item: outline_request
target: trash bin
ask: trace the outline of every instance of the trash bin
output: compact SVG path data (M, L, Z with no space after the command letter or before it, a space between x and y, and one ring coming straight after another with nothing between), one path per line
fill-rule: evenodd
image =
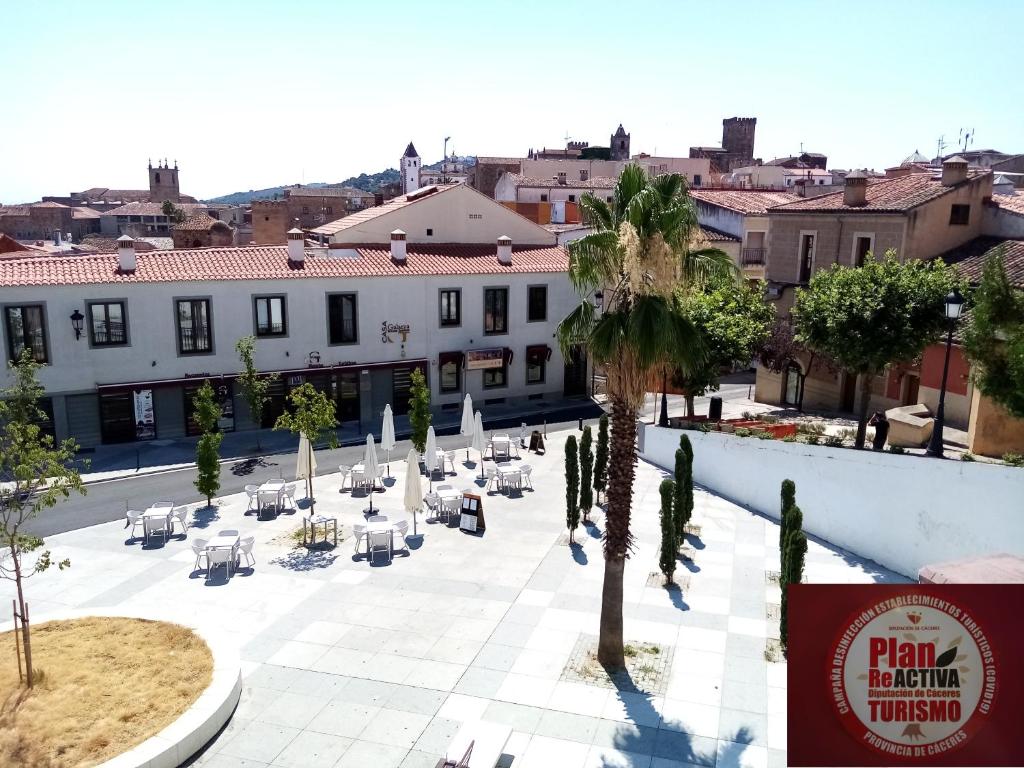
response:
M710 397L710 399L708 420L714 422L720 421L722 416L722 398L717 396Z

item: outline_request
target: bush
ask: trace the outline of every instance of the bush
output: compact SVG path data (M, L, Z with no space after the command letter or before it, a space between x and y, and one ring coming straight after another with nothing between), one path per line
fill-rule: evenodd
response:
M778 424L781 420L778 416L765 414L757 418L762 422L768 424Z
M824 424L817 422L802 422L797 425L797 432L801 434L806 434L821 435L825 433L826 429Z
M975 462L976 460L975 456L971 452L966 452L961 455L961 461L968 462Z
M844 428L838 431L838 436L844 441L848 441L853 442L856 437L856 429Z
M664 575L667 583L672 583L676 564L677 543L673 507L673 501L675 494L675 483L669 479L664 479L660 486L661 505L660 514L661 530L662 534L660 551L659 564L661 571Z
M842 437L838 435L826 435L824 441L824 445L830 447L844 447L844 441Z
M757 438L763 440L771 440L775 439L774 434L768 431L758 431L754 433Z
M752 433L749 428L738 427L734 430L734 434L738 437L749 437Z
M574 542L574 533L579 524L580 513L579 504L579 470L577 442L574 435L570 435L566 441L565 450L566 503L566 521L569 532L570 542Z
M894 445L889 445L889 451L894 454L902 454L907 453L903 447Z
M820 445L820 437L818 434L810 433L806 435L806 443L809 445Z
M1008 465L1015 467L1024 467L1024 455L1015 453L1004 453L1001 459Z
M746 410L741 413L743 420L754 420L758 417L751 411Z
M782 438L782 442L787 443L793 443L798 442L796 435L787 435Z

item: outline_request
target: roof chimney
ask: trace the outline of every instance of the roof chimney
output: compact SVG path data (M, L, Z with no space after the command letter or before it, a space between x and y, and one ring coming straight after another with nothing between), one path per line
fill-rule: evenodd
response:
M117 243L118 265L119 271L126 273L133 273L137 267L137 262L134 241L135 240L126 234L118 238Z
M952 186L966 180L968 171L968 162L963 158L959 156L955 156L945 160L942 164L942 168L941 181L942 185L947 187Z
M858 170L854 170L846 175L844 189L844 205L852 207L860 207L866 205L867 175L863 172Z
M298 264L303 264L305 256L304 247L304 233L299 228L293 228L287 232L287 239L288 255L289 261Z
M499 263L505 265L512 265L512 239L504 234L497 239L497 258Z
M391 232L391 258L397 264L406 264L407 250L406 233L400 229L396 229Z

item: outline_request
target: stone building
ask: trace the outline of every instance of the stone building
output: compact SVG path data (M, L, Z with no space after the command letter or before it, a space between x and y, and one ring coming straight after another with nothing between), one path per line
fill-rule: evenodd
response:
M478 156L475 164L469 169L468 182L470 186L489 197L494 198L495 190L498 180L503 173L519 174L522 170L523 158Z
M235 233L231 226L224 222L214 218L205 213L198 213L189 217L185 221L172 225L171 232L174 248L178 249L229 246L235 244Z
M286 232L293 227L307 230L375 205L375 194L347 186L316 187L297 185L284 190L282 200L258 200L252 202L253 242L260 244L283 244L287 241Z
M732 117L723 120L722 147L695 146L690 148L689 158L709 158L719 172L727 172L735 168L760 163L754 160L754 144L757 118L749 117Z
M72 207L54 201L45 201L21 205L0 206L0 233L5 233L17 240L47 240L55 237L55 232L62 240L65 234L72 232L74 211Z
M252 243L259 245L284 245L287 241L286 232L297 224L290 215L288 200L254 200L251 204Z
M610 137L610 156L612 160L628 160L630 157L630 134L626 133L621 122L616 130Z
M42 201L56 202L75 207L86 207L103 212L133 202L152 202L161 203L168 200L177 204L184 203L194 204L198 202L194 197L180 193L178 161L172 166L165 160L159 161L155 168L150 161L148 168L149 189L118 189L102 187L94 187L78 192L71 192L67 197L55 196L43 196Z

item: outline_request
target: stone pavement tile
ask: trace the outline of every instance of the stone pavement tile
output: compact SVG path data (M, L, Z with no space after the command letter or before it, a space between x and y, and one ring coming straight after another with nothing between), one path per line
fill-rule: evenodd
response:
M278 697L255 718L259 722L281 725L301 729L306 727L329 703L330 699L287 692L281 692Z
M683 611L680 617L680 624L684 626L696 627L713 630L726 631L729 627L729 617L721 614L716 614L693 610Z
M400 768L436 768L439 755L416 750L411 750L406 756L400 764Z
M554 592L531 589L527 588L522 590L516 599L516 604L547 607L551 602L554 596Z
M673 680L695 675L711 678L723 677L726 660L725 654L717 652L688 650L681 654L680 663L674 664L669 678Z
M259 722L253 722L233 737L219 749L219 753L226 755L254 760L270 764L300 733L299 729Z
M763 596L752 597L748 597L738 600L734 598L730 601L729 612L732 616L747 619L763 619L765 615L765 604Z
M365 741L370 741L403 748L407 750L413 747L431 720L431 716L393 710L384 708L378 711L370 722L360 734L359 739Z
M500 701L493 701L488 706L482 719L488 721L506 725L514 730L532 734L534 733L544 712L541 708Z
M306 669L328 650L327 646L320 644L310 643L294 640L289 640L281 648L267 659L267 664L285 667Z
M332 768L354 741L348 738L306 731L302 733L278 755L273 764L274 768Z
M704 766L715 766L717 757L717 740L669 730L659 730L656 737L653 757L677 762ZM656 762L652 761L652 768Z
M263 688L284 691L288 688L294 678L294 670L276 665L261 663L250 674L246 676L244 682L246 687Z
M586 744L591 744L600 720L594 717L556 711L546 710L542 716L535 732L538 735L580 742Z
M528 675L509 673L495 696L496 700L536 707L545 707L550 699L557 681Z
M767 679L769 665L762 654L761 658L746 656L725 657L724 679L751 682Z
M605 720L599 720L592 743L595 747L609 748L634 753L649 755L653 753L658 731L654 727L640 726L630 723Z
M787 753L783 750L769 748L768 751L767 764L768 768L787 768L788 764L787 759Z
M519 675L529 675L542 678L556 679L560 677L563 669L569 657L569 650L561 651L527 648L522 650L509 672Z
M414 660L415 664L403 682L407 685L427 688L444 691L451 691L467 668L465 664L457 664L439 661L423 660Z
M768 685L783 688L787 686L788 665L786 663L774 662L767 664L767 679Z
M281 692L273 689L250 686L247 681L243 685L239 700L232 718L242 721L251 720L260 714L275 701Z
M545 611L545 606L525 603L518 603L511 606L508 611L503 617L503 621L507 621L534 626L538 624Z
M687 626L681 626L678 630L676 642L677 649L687 649L721 654L727 650L728 633L720 631ZM677 650L677 656L682 652Z
M767 706L767 686L759 682L741 682L727 679L723 684L722 700L721 704L723 708L752 712L766 712Z
M612 693L609 689L575 682L559 681L554 688L551 697L546 705L549 709L596 717L601 717L608 698Z
M501 621L494 630L487 641L490 643L496 643L524 648L536 626L512 622Z
M335 645L353 626L348 624L318 620L314 620L295 636L295 640L310 643L318 643L324 645Z
M286 641L282 639L269 636L257 635L241 646L239 654L241 659L245 661L250 661L263 662L283 647Z
M436 714L447 697L446 693L423 688L401 685L397 685L385 701L384 706L391 709L407 712L432 716Z
M365 671L373 660L375 654L364 651L358 651L341 647L331 647L310 667L315 671L355 677L366 677Z
M720 713L718 739L761 746L767 746L767 718L766 714L721 708Z
M454 692L479 697L494 698L507 676L506 672L479 667L469 667L460 679L453 690Z
M434 717L421 734L414 746L415 750L435 755L435 763L438 756L444 755L449 745L462 726L463 722L442 717Z
M421 659L386 653L378 653L362 674L368 679L393 684L404 683L412 673L424 663Z
M196 768L266 768L268 764L263 762L216 753L217 754L205 754L198 758L193 764Z
M490 703L491 699L456 693L447 694L447 697L437 713L437 717L463 722L480 720Z
M718 743L718 752L716 768L767 768L768 762L767 747L739 743L720 739Z
M320 711L319 716L308 725L307 730L356 739L381 708L380 707L341 701L332 701Z
M691 610L712 614L727 616L735 612L732 601L729 597L725 597L697 594L690 592L685 599Z
M372 742L356 740L336 764L334 768L364 768L369 765L375 768L398 768L408 753L408 749Z
M453 638L487 642L499 622L494 620L486 619L478 619L463 617L455 617L444 631L443 636Z
M376 707L384 707L387 701L401 686L395 684L366 679L352 678L334 695L334 700Z
M312 671L307 669L292 670L292 678L287 690L291 693L302 694L327 698L334 698L340 690L353 679L344 676Z
M588 752L587 758L584 764L585 768L650 768L652 758L650 754L642 754L618 750L613 748L593 746Z
M590 749L589 745L576 742L535 735L531 739L522 758L522 768L551 768L556 765L560 768L582 768L585 764Z
M422 653L417 654L423 658L435 661L441 661L453 663L464 663L468 660L475 658L484 645L483 641L449 637L440 637Z
M763 638L767 636L767 621L762 618L747 618L736 616L728 616L728 629L730 633L736 633L749 635Z
M612 691L606 702L602 715L604 719L633 723L641 726L658 727L660 723L661 713L664 703L664 697L646 694L618 691Z
M773 686L768 686L767 691L767 700L766 713L771 716L785 715L788 710L788 698L786 689Z
M651 768L699 768L699 764L684 762L658 757L653 757L651 764Z
M765 648L765 642L763 638L749 635L733 633L727 633L727 639L725 645L725 652L728 657L735 657L739 656L759 658L764 658Z
M720 717L720 710L718 706L714 706L667 698L662 713L662 729L682 731L689 734L714 738L719 738L720 729L719 725Z

